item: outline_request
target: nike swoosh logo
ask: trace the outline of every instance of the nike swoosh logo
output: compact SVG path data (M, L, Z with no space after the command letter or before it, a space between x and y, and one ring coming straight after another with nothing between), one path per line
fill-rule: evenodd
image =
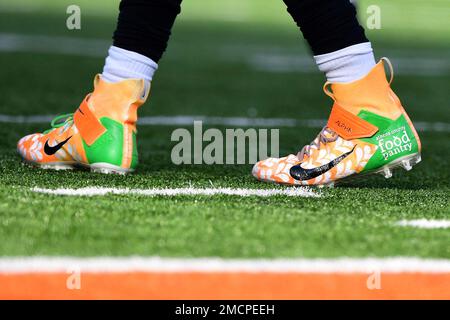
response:
M352 150L348 152L343 154L330 162L324 165L315 168L309 169L304 169L300 164L293 166L290 170L290 174L293 178L297 180L304 181L312 179L317 177L325 173L330 170L337 165L353 152L356 147L356 144Z
M48 139L46 142L44 146L44 152L49 156L54 154L60 149L70 140L72 136L70 136L70 137L54 146L50 146L48 143Z

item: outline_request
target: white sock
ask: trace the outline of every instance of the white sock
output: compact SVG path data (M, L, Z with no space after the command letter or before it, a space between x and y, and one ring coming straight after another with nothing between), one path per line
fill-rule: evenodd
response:
M346 83L355 81L360 79L367 75L376 64L372 47L370 42L365 42L367 43L356 44L334 52L315 56L316 63L321 71L325 73L328 81L332 83Z
M111 46L108 52L102 75L102 79L108 82L117 82L128 79L144 79L147 87L148 87L158 66L158 64L151 59L138 53L113 46Z

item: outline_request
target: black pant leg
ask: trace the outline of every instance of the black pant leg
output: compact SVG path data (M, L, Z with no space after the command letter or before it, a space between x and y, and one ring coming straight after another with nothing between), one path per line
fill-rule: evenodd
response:
M120 11L116 30L113 37L115 46L142 54L152 59L153 61L158 62L166 49L173 25L177 16L181 10L181 0L122 0L120 4Z
M314 54L317 55L328 53L342 49L349 46L361 43L368 42L363 27L359 24L355 7L349 0L283 0L287 6L287 10L291 15L302 32L304 37L309 44Z

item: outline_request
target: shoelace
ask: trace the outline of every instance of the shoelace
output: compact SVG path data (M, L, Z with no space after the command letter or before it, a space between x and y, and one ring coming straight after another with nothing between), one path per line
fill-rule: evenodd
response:
M55 129L59 128L65 125L73 120L73 113L67 113L69 114L65 114L57 116L51 121L51 126L52 128L47 130L42 133L45 134L46 134L50 132Z
M329 128L324 126L316 138L308 145L305 145L297 154L297 158L302 162L305 156L309 157L310 153L311 147L315 146L319 151L321 143L325 144L327 143L336 141L338 137L338 134ZM326 136L328 135L326 134L330 135L332 136Z

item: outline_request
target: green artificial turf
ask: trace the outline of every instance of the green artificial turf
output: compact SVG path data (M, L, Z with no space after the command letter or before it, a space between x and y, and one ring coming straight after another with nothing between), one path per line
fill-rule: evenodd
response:
M420 132L423 146L423 161L409 173L399 169L389 181L378 175L335 188L314 189L322 197L312 198L278 196L263 198L258 197L208 196L147 197L132 195L115 195L88 197L67 197L33 193L30 188L75 188L93 186L124 188L205 187L285 188L257 182L251 175L251 165L173 165L169 157L174 143L169 140L174 126L140 126L138 137L141 164L136 174L125 177L93 174L84 171L64 172L43 171L22 164L15 150L16 143L23 135L48 129L50 125L0 123L0 256L63 255L88 256L129 255L251 257L319 257L412 256L450 258L450 229L422 229L395 226L396 221L407 219L450 219L450 164L449 130ZM224 3L218 10L208 3L204 17L197 12L207 1L184 1L185 14L177 23L168 51L155 77L150 101L140 110L140 115L192 115L311 119L326 119L332 102L322 93L323 76L318 72L271 72L255 69L248 59L257 54L308 55L308 50L282 4L272 4L260 11L256 0L250 1L247 8L239 4L241 15L233 16ZM0 115L45 115L72 112L91 89L93 75L101 70L104 58L18 51L0 53ZM382 31L369 31L377 56L410 57L441 57L450 52L448 22L438 20L448 7L444 1L420 2L433 33L429 38L419 23L408 30L404 24L407 15L395 19L396 13L406 10L413 22L422 17L420 11L406 7L411 1L379 1L386 14ZM4 10L8 5L0 1L0 29L2 33L60 36L108 40L114 26L116 7L110 3L104 8L89 1L79 1L85 13L82 31L68 31L65 27L65 6L48 1L34 1L34 10ZM398 74L393 85L414 121L450 123L449 102L450 73L432 75ZM295 153L317 135L319 129L301 128L280 128L280 154ZM14 8L27 8L31 1L20 0Z

